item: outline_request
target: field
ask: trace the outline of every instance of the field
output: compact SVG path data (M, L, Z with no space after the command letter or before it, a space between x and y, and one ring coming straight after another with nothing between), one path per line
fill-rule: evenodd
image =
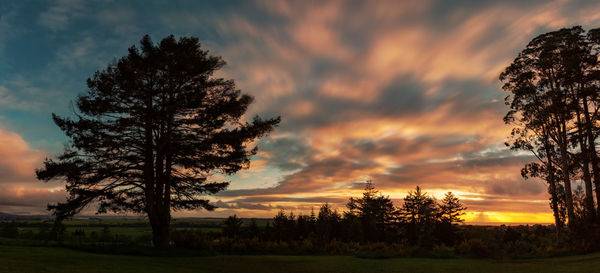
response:
M149 239L151 234L151 228L146 218L124 218L114 217L116 218L105 217L97 218L91 217L89 218L77 218L64 221L66 238L72 238L77 231L83 232L83 235L89 237L92 233L101 234L106 227L112 236L127 237L134 239ZM222 231L223 219L200 218L180 218L172 220L172 229L177 230L191 229L201 231L205 233L217 233ZM52 227L53 219L17 219L16 221L20 234L29 234L33 236L39 233L41 229L49 229ZM257 226L263 227L270 220L266 219L256 219ZM0 223L6 223L14 220L0 219ZM245 223L249 222L249 219L244 219Z
M177 248L166 250L158 250L148 247L150 232L148 222L142 218L82 218L65 221L65 243L60 243L52 240L40 239L40 235L53 225L49 219L21 219L16 221L19 231L19 238L0 238L0 272L186 272L529 272L597 272L600 267L600 253L557 258L519 259L479 259L455 258L439 259L410 257L383 259L365 259L350 255L346 256L307 255L303 256L279 255L224 255L217 252ZM223 225L223 219L189 219L174 219L172 228L200 230L204 233L215 233L217 237ZM134 244L98 243L95 238L101 238L103 233L109 233L111 238L119 238ZM257 224L263 228L269 220L259 218ZM282 252L270 252L278 254Z
M576 256L548 259L514 260L501 261L495 260L461 259L436 259L414 258L379 259L364 259L348 256L217 256L195 257L160 257L126 256L96 254L56 247L0 246L0 272L137 272L264 272L511 272L515 273L522 272L597 272L600 267L600 254L596 253L582 256Z

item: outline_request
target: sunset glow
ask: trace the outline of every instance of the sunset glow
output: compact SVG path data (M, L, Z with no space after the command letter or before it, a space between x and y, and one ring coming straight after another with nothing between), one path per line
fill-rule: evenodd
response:
M271 217L281 209L299 214L308 213L326 203L343 212L348 198L360 196L366 180L371 179L377 189L400 206L403 198L418 186L440 200L448 190L458 196L468 209L463 218L469 223L553 223L545 182L522 178L519 172L525 163L535 160L532 155L509 151L503 144L511 130L501 119L508 110L498 75L534 36L557 28L579 24L586 28L600 26L600 3L573 1L483 1L470 5L437 1L333 1L317 4L306 1L257 1L225 1L218 4L196 3L194 7L149 3L142 11L132 3L109 3L58 1L41 4L34 9L16 2L0 5L0 213L47 215L46 205L66 198L62 181L40 182L35 177L35 169L41 167L44 159L60 152L68 138L52 123L51 113L69 116L70 102L86 90L86 79L127 53L127 48L138 43L144 34L150 34L155 42L168 35L198 37L204 47L228 62L218 76L234 79L239 89L255 98L245 118L282 116L281 124L273 133L257 142L259 151L248 169L229 177L219 176L232 182L228 189L208 198L220 208L212 212L202 210L174 212L174 217L221 217L236 214L241 217ZM81 214L94 214L91 208Z

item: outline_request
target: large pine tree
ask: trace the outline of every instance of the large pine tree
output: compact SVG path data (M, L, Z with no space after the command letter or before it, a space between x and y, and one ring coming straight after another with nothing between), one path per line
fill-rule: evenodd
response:
M147 214L153 230L153 241L156 246L168 247L171 210L203 208L209 210L215 208L202 195L215 193L226 188L229 182L211 180L210 176L215 173L232 174L248 166L250 157L256 153L256 148L249 147L251 142L271 131L280 122L279 118L264 120L256 116L252 122L244 122L243 117L253 98L236 89L234 81L215 77L214 73L226 64L222 59L201 48L197 38L176 38L169 36L155 46L148 35L141 40L141 48L131 47L128 55L94 75L87 83L89 90L76 98L73 117L52 116L55 122L70 140L64 152L55 159L47 159L37 173L40 180L64 179L69 196L66 202L48 206L59 220L74 215L88 205L97 204L98 213L126 211Z

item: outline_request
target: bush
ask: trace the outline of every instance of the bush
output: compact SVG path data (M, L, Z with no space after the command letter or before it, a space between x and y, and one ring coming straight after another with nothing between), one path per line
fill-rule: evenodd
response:
M207 242L202 232L194 230L186 230L174 233L171 237L176 247L193 248L207 248L208 246Z
M378 242L379 243L374 243L363 245L360 252L357 255L357 257L364 258L370 258L379 259L397 257L402 256L403 252L401 250L400 246L396 244L389 244Z
M552 246L548 246L544 251L544 256L548 257L565 256L571 253L569 248L565 246L561 246L563 247L556 245Z
M312 241L313 240L308 239L303 239L300 246L300 252L304 254L310 254L315 253L315 246Z
M437 258L455 258L456 254L454 248L450 247L448 247L442 244L443 245L435 246L430 252L430 257Z
M15 221L11 221L11 222L0 223L0 237L12 238L16 238L19 234L17 225Z
M535 255L537 251L536 250L536 246L533 244L522 240L518 240L513 243L510 243L508 249L507 247L508 254L512 257L516 258L531 257Z
M458 247L458 253L471 257L478 258L484 258L491 257L492 253L489 247L486 246L481 239L477 238L473 239L470 239L461 243Z

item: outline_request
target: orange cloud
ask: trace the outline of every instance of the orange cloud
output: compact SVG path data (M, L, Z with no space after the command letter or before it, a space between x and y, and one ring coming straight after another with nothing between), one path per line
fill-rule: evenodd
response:
M600 10L600 4L575 14L569 12L569 1L553 1L524 7L508 3L484 3L475 7L467 6L452 8L442 14L431 14L438 4L434 1L394 1L352 5L342 1L333 1L321 6L286 1L282 2L262 2L261 7L279 19L277 28L240 19L231 30L249 36L249 43L235 46L233 50L235 59L252 70L241 82L242 89L255 91L260 105L251 110L283 113L283 122L277 137L286 138L294 136L297 142L306 144L309 150L305 155L283 159L296 169L272 185L225 192L217 198L228 204L224 210L258 214L283 208L301 210L317 203L290 199L282 200L281 196L326 200L333 196L342 198L331 202L340 209L347 197L360 194L360 182L371 176L382 191L398 199L417 184L438 195L450 189L459 193L471 209L469 219L475 221L475 213L496 221L520 221L528 217L541 221L547 218L548 207L545 186L539 180L524 181L519 174L520 167L531 157L511 153L501 146L510 129L501 120L504 111L497 76L529 39L542 31L580 22L598 22L599 18L592 10ZM277 161L279 157L270 152L260 160L263 168L283 168ZM441 15L436 24L424 18ZM414 83L416 91L399 81ZM394 109L393 103L408 110Z
M35 169L41 167L43 161L47 153L31 148L29 145L19 134L0 128L0 212L26 214L36 213L46 214L45 208L48 203L65 199L64 186L54 183L42 183L35 178Z
M16 133L0 128L0 168L2 171L0 174L0 183L5 182L28 182L34 179L35 175L35 169L40 167L45 156L44 152L32 149L23 139L21 136Z
M511 129L503 124L501 117L506 111L497 79L498 74L527 42L538 33L572 24L586 24L594 26L600 22L600 3L590 3L585 6L562 0L539 3L511 2L486 2L458 7L438 0L365 2L331 1L317 4L306 1L259 1L258 5L248 4L253 13L236 12L219 14L214 31L215 39L204 44L230 63L217 76L235 79L240 89L256 97L246 117L282 115L282 125L268 138L257 142L260 152L249 169L232 178L231 190L210 199L222 204L223 209L212 215L272 216L275 211L282 208L305 212L325 201L342 209L346 198L361 194L361 181L371 177L383 193L391 196L398 206L404 194L418 185L438 197L450 189L456 192L470 208L467 218L473 220L520 221L526 217L543 220L549 212L544 184L539 181L524 181L519 175L519 169L530 157L508 152L501 144ZM14 133L0 130L0 169L2 190L14 200L31 196L53 196L47 188L57 185L33 183L33 169L39 166L44 154L30 148L24 140ZM160 17L165 25L194 32L211 27L207 19L190 10L183 12L166 11ZM18 100L11 88L0 86L0 104L17 104ZM75 55L95 55L98 48L87 46L88 39L82 42ZM36 90L30 90L31 96L40 94ZM196 211L179 215L199 215ZM32 109L24 103L22 109ZM227 180L231 177L214 177Z

